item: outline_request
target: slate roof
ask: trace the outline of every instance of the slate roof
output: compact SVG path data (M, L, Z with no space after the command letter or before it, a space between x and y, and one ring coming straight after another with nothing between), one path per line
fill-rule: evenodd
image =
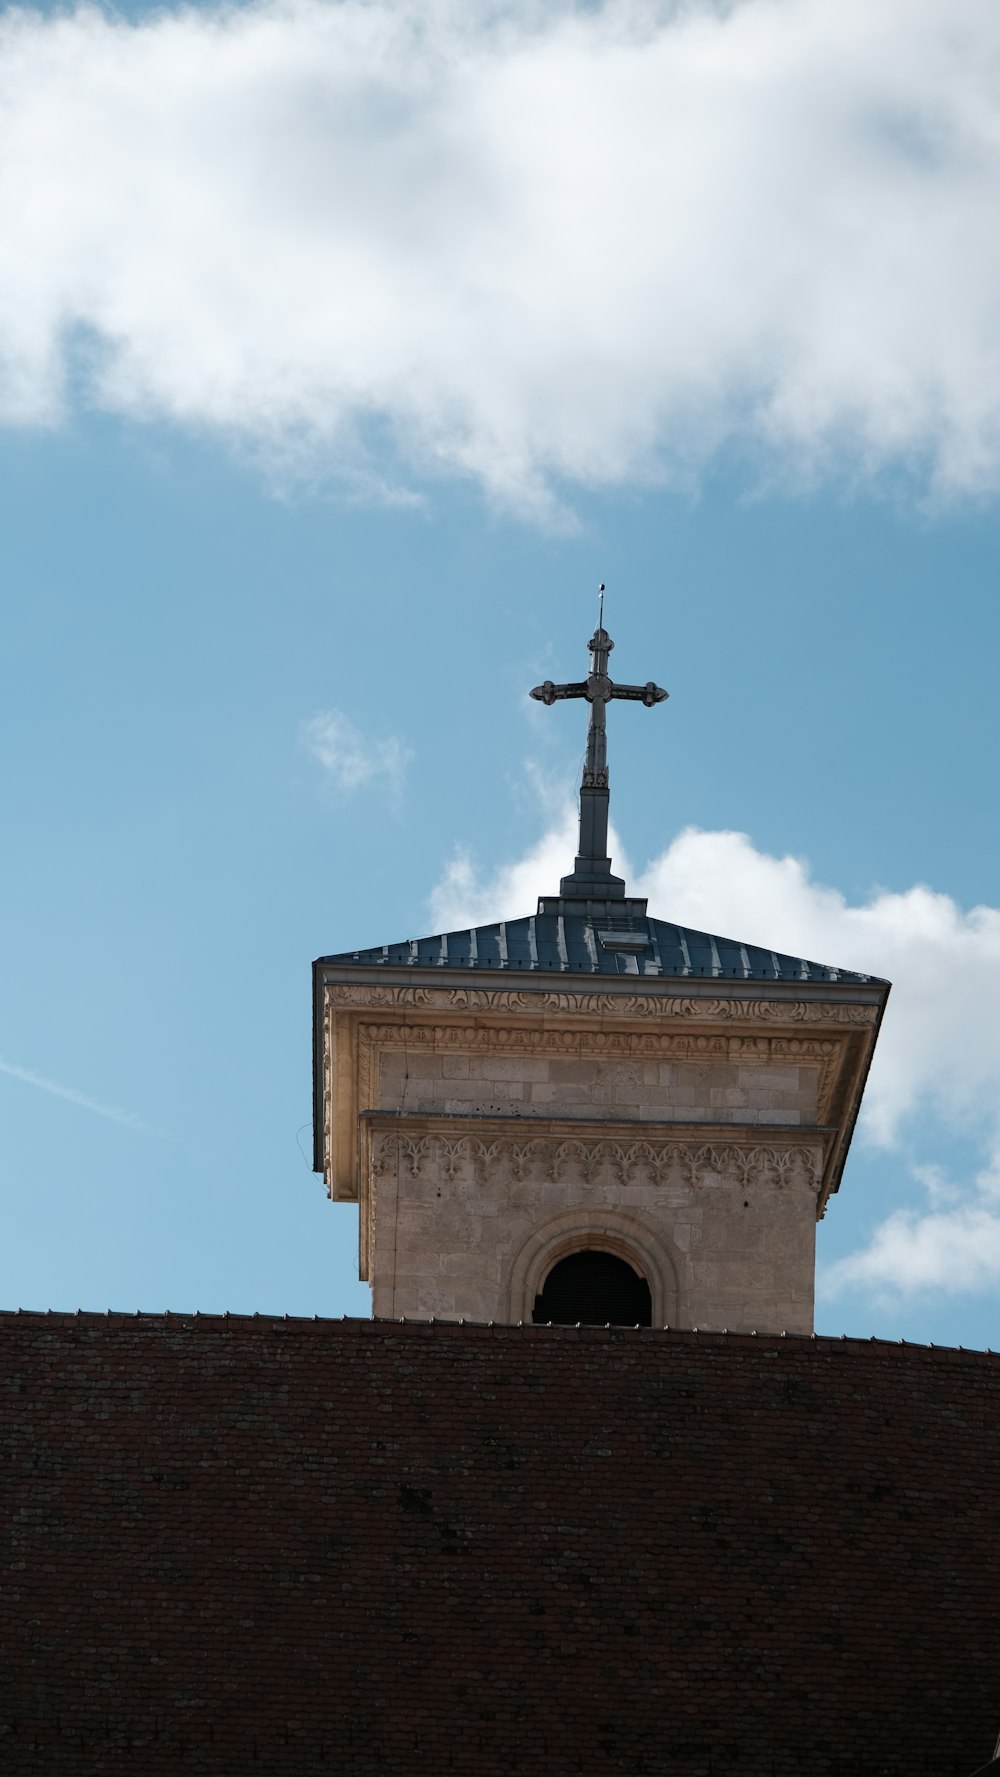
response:
M754 979L772 981L816 981L882 985L881 978L833 967L647 917L593 919L582 913L544 913L429 937L337 954L320 959L322 964L521 971L583 974Z

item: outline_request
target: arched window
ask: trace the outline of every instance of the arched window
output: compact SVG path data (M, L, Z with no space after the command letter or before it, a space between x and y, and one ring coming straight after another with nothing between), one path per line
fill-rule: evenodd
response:
M585 1250L572 1253L553 1266L534 1305L533 1323L647 1326L652 1324L652 1305L649 1284L623 1259L607 1251Z

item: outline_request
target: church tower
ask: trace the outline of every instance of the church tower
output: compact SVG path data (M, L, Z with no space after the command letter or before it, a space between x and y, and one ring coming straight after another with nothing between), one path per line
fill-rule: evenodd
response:
M652 707L668 696L658 685L617 685L609 676L610 639L601 614L586 680L534 689L542 703L582 697L590 707L575 868L531 915L476 928L321 958L314 965L315 1162L333 1199L360 1202L360 1275L371 1283L375 1316L496 1322L582 1322L807 1333L812 1330L816 1223L840 1182L889 983L649 917L646 900L628 895L607 854L609 792L605 736L606 705L622 697Z

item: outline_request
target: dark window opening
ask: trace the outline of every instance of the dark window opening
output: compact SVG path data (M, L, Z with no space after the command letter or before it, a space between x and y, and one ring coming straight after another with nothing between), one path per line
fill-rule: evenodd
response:
M626 1261L608 1252L589 1250L571 1254L553 1267L535 1301L533 1319L535 1324L575 1325L579 1323L594 1325L652 1326L652 1306L649 1285Z

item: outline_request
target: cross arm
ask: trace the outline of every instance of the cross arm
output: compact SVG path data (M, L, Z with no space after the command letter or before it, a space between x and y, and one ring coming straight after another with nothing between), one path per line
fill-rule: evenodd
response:
M629 700L642 701L646 707L652 707L668 698L668 692L651 681L642 686L613 684L611 691L611 697Z
M588 680L558 685L547 679L543 684L532 689L530 695L533 699L541 701L550 706L555 700L584 697L588 696Z

